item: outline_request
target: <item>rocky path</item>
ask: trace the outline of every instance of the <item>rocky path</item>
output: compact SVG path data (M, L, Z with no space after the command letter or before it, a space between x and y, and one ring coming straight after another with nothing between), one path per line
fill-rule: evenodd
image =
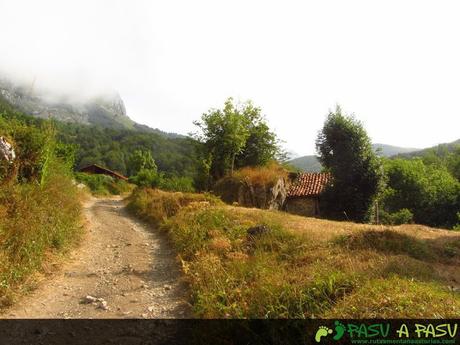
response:
M81 246L73 253L70 261L56 274L51 278L42 282L37 290L22 299L10 309L5 311L2 318L183 318L190 317L190 309L186 301L186 288L181 279L181 274L174 254L163 235L151 230L128 215L121 199L93 199L84 206L89 228Z

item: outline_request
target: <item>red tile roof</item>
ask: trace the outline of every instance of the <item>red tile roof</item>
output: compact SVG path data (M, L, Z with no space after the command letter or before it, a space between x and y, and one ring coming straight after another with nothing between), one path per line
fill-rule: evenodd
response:
M318 196L322 192L324 188L331 178L330 174L326 173L300 173L289 189L287 196L290 197L297 197Z

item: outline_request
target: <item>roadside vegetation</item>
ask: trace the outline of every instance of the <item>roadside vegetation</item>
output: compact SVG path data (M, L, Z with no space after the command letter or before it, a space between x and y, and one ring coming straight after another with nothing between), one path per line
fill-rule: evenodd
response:
M76 181L85 185L90 190L92 194L96 196L119 195L125 194L131 192L134 188L134 186L125 181L113 178L111 176L96 174L80 173L76 173L75 176Z
M15 293L28 286L29 279L34 272L42 270L51 257L65 252L79 237L82 231L80 222L81 204L81 196L73 180L72 166L74 162L72 155L68 155L70 149L56 141L53 127L45 121L39 127L18 119L8 106L0 102L0 134L13 144L16 156L10 163L4 159L0 159L0 306L10 305Z
M138 189L131 198L128 206L132 212L157 226L169 235L177 251L192 290L192 302L196 316L208 318L264 318L359 317L370 318L381 317L392 318L457 317L460 312L460 294L452 290L460 276L460 237L458 233L415 225L405 225L397 227L385 227L300 217L281 212L229 206L206 194L170 193L152 189Z

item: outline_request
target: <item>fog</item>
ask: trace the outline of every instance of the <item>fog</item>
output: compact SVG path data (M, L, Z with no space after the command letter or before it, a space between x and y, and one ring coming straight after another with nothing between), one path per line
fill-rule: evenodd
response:
M423 147L459 139L460 116L456 102L460 77L460 50L456 38L460 31L459 6L455 1L322 1L177 1L95 1L40 1L0 0L0 74L12 79L17 83L54 97L70 96L75 101L118 91L125 102L128 114L135 121L170 132L187 133L193 130L193 121L209 108L221 106L227 97L232 96L239 100L251 99L262 108L270 124L286 142L286 147L301 154L314 153L314 141L328 111L338 103L362 120L374 142L413 147Z

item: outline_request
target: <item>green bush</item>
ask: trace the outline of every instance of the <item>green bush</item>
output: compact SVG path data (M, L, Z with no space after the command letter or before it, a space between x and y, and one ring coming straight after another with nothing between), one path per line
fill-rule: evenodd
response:
M413 221L413 215L411 211L405 208L396 212L391 215L393 223L393 224L398 225L410 223L414 222Z
M427 166L419 159L403 160L405 159L396 159L386 161L385 166L387 185L383 195L383 207L386 212L393 213L398 212L403 209L408 209L413 215L414 222L436 227L453 228L458 221L457 214L460 210L460 183L448 171L445 167L440 167L432 165Z
M125 181L113 178L109 176L105 175L98 174L76 173L75 177L77 181L86 185L94 195L120 195L124 193L128 192L132 190L132 186Z
M413 215L412 213L409 209L405 208L393 213L390 213L382 212L381 217L381 221L383 224L394 225L399 225L411 223L413 222Z
M173 191L190 193L195 191L195 189L193 185L193 179L189 177L181 177L174 176L170 177L163 177L160 181L158 187L161 189L168 191Z
M458 220L458 224L454 226L453 230L460 231L460 212L458 212L457 215Z
M163 190L181 192L194 192L193 179L190 177L184 177L174 176L166 177L162 172L158 172L154 169L142 169L134 176L130 177L129 181L134 184L140 187L155 188L159 188Z

